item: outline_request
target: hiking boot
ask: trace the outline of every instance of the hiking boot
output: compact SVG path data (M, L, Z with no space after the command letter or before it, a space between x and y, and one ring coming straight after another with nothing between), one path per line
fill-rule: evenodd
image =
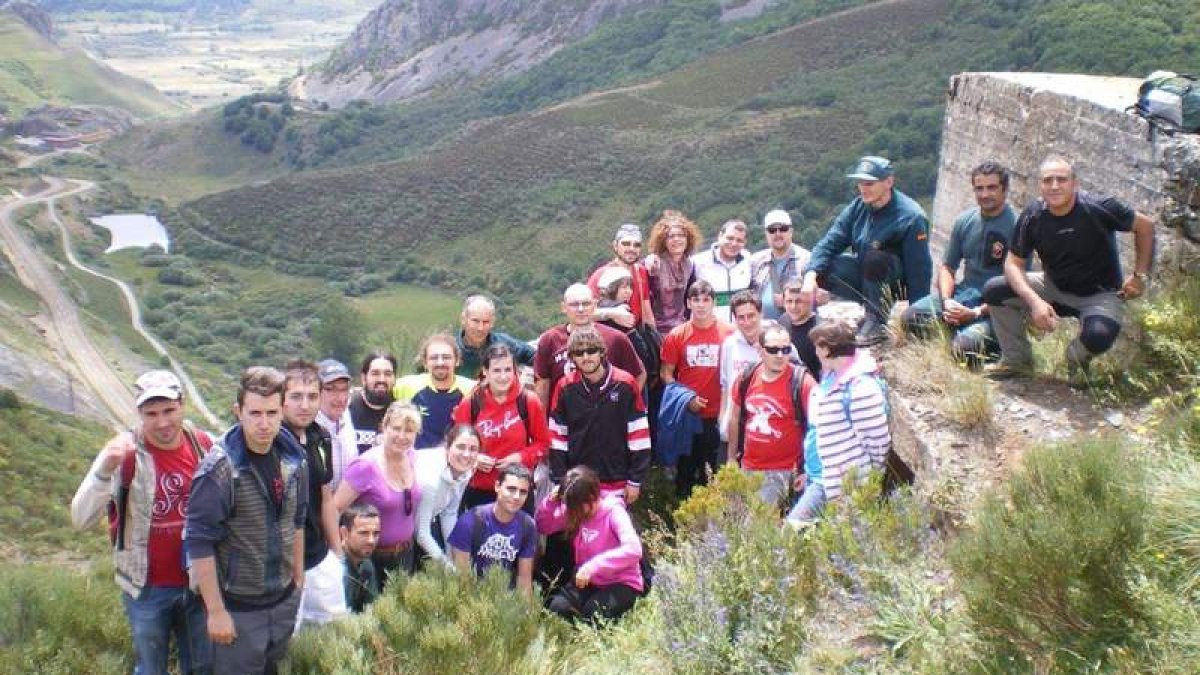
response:
M889 337L887 326L878 318L872 313L868 312L856 335L856 345L860 347L867 347L874 346L886 341Z
M1000 381L1029 376L1032 371L1032 366L1025 364L1011 364L1001 361L984 365L983 370L984 376L990 379Z

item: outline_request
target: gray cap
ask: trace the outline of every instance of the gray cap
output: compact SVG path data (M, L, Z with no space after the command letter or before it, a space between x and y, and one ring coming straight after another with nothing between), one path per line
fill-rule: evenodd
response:
M877 156L863 156L846 177L852 179L864 181L876 181L883 180L893 175L893 165L888 159Z
M318 364L318 378L322 386L341 379L350 380L351 376L346 366L339 361L332 359L321 360Z

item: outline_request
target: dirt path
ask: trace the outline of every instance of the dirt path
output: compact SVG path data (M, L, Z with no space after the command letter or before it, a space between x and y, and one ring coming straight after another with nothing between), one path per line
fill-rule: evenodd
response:
M46 203L51 220L59 229L65 254L70 264L84 272L115 284L120 290L130 311L132 326L156 352L167 359L172 369L180 376L191 402L213 428L221 427L221 422L208 407L199 391L180 363L171 355L163 344L146 330L141 317L140 307L132 290L125 282L94 270L80 263L74 253L69 231L62 222L56 210L57 199L93 189L94 184L86 181L74 181L77 187L71 188L61 179L44 177L50 188L35 195L8 203L0 214L0 231L7 251L22 281L41 296L48 306L63 348L79 368L82 378L106 407L113 421L124 428L135 421L132 395L121 377L98 352L84 329L74 302L61 288L42 260L24 238L12 219L12 214L28 204Z

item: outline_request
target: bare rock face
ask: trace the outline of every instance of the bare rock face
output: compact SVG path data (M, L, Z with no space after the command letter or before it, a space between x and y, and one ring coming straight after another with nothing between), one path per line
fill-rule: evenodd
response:
M390 102L418 95L433 88L489 76L500 76L521 72L550 56L561 47L592 32L601 22L620 14L658 4L660 0L386 0L360 23L352 35L331 57L322 70L298 78L291 87L292 96L339 106L359 98L375 102Z
M16 15L25 23L47 40L53 42L53 23L49 14L37 5L23 0L0 0L0 11L6 11Z

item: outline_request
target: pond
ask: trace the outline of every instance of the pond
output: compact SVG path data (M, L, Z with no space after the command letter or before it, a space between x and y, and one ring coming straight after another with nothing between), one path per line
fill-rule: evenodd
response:
M111 232L111 244L105 252L109 253L126 248L144 248L157 243L165 251L169 251L169 240L167 231L156 216L141 214L114 214L90 219L94 224Z

